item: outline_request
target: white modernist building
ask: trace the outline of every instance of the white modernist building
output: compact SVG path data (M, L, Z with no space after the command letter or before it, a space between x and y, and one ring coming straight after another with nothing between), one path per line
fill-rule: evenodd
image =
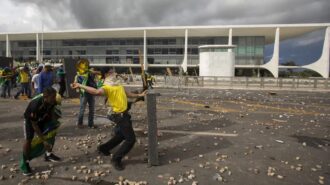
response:
M81 57L89 59L94 66L133 67L140 67L139 61L142 59L146 70L149 68L180 68L186 71L191 68L199 69L199 74L203 76L234 76L234 69L268 69L277 79L279 68L305 68L313 70L320 74L325 78L329 78L329 45L330 23L318 23L316 24L285 24L263 25L233 25L211 26L183 26L161 27L118 28L114 29L89 29L58 31L51 31L27 33L0 33L0 56L7 57L13 57L16 61L36 60L34 61L53 60ZM309 65L301 66L279 66L279 49L281 40L292 38L321 29L325 29L323 49L321 56L318 60ZM270 61L265 61L263 56L264 46L274 42L274 48L273 55Z

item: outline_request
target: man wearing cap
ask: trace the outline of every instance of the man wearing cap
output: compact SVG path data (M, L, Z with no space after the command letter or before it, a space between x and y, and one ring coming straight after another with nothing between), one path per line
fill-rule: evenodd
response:
M43 66L39 66L36 71L36 72L33 76L31 81L32 83L33 90L33 94L34 96L39 94L39 91L38 90L40 85L39 80L40 73L42 72L43 68Z
M39 84L38 93L42 93L44 88L48 87L52 87L53 83L54 85L54 80L55 80L51 64L47 62L44 67L44 71L41 72L39 78Z

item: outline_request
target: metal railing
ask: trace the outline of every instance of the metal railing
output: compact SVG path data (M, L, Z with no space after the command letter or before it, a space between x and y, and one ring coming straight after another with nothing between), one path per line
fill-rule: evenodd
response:
M187 87L198 87L221 88L235 88L258 89L291 89L308 90L312 89L325 90L330 90L330 83L329 79L319 78L281 78L259 77L211 77L189 76L155 76L156 81L156 85L160 87L170 87L174 88ZM133 81L138 82L142 80L140 76L135 76Z

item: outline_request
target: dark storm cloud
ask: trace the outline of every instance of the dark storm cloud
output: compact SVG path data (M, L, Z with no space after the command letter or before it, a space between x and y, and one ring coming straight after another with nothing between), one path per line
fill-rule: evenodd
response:
M328 0L266 0L220 0L181 0L177 1L173 0L81 0L12 0L16 3L33 3L38 7L44 15L56 23L57 29L61 29L65 25L69 26L70 22L77 22L79 27L84 28L132 27L141 26L167 26L190 25L254 24L299 23L307 23L330 22L330 4Z

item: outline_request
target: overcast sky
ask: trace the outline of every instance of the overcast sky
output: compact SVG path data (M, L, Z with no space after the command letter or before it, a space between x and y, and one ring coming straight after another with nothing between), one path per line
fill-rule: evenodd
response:
M330 23L330 0L0 0L0 32L35 32L87 28L147 27L152 26L180 26L203 25L224 25L247 24L278 24L301 23ZM308 34L301 39L296 39L282 47L282 61L293 60L300 61L304 60L303 63L308 63L318 58L323 45L324 31L317 32ZM272 49L268 46L266 49L265 57L272 55ZM318 53L305 52L312 50L304 48L306 44ZM283 50L283 48L296 49L296 51L291 51ZM303 53L304 58L293 58L296 56L302 56Z
M286 23L313 23L330 22L330 0L0 0L0 32L22 32L41 31L44 24L44 31L86 28L102 28L154 26L217 25L240 24L263 24Z

